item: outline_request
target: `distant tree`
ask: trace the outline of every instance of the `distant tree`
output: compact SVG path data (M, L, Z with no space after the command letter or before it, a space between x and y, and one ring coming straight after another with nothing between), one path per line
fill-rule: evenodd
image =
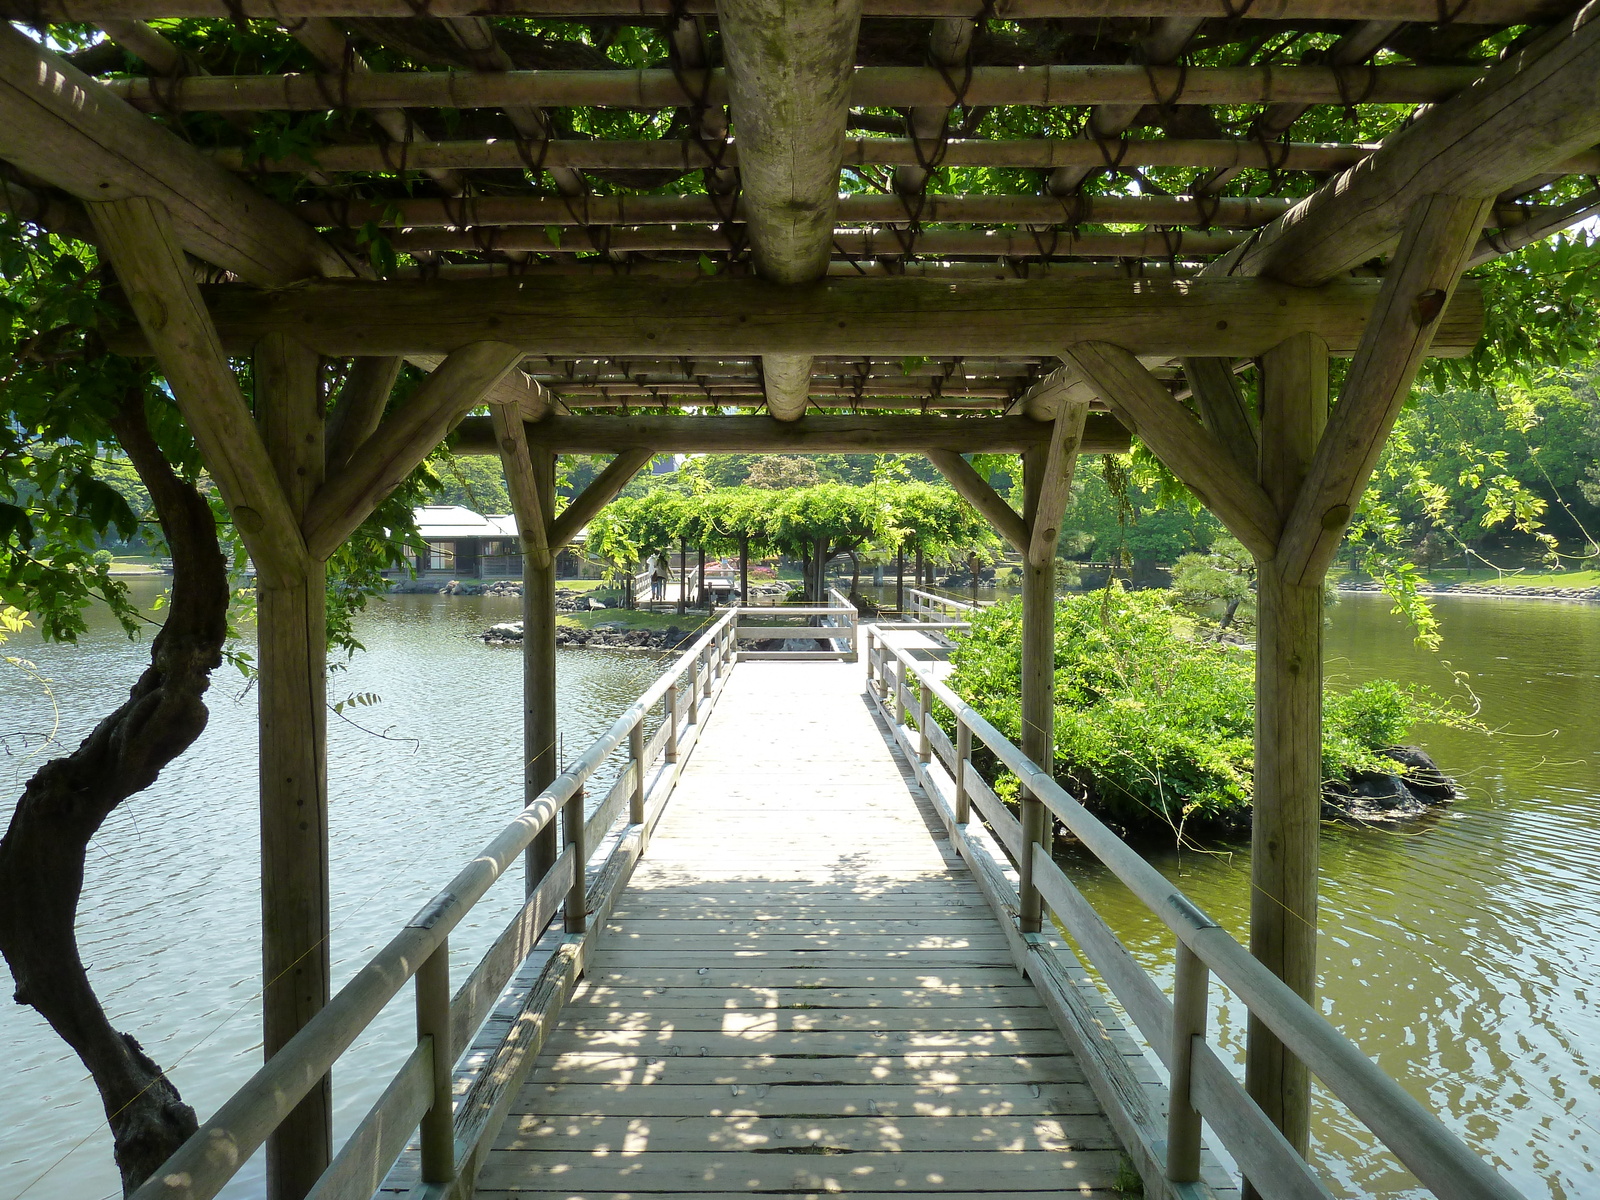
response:
M823 474L808 457L797 455L761 455L746 474L745 483L749 487L772 490L781 490L812 487L823 483Z

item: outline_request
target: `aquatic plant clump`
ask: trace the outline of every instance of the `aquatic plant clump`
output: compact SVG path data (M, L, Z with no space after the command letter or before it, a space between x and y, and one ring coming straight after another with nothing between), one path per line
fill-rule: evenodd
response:
M1191 621L1172 607L1166 590L1124 591L1120 585L1059 600L1056 609L1055 777L1099 815L1122 829L1140 832L1235 831L1248 825L1252 793L1254 717L1254 650L1195 638ZM1330 799L1346 793L1351 779L1398 772L1391 752L1418 723L1464 724L1465 718L1429 690L1379 679L1347 691L1325 693L1323 747L1325 790ZM956 644L950 685L1012 741L1020 739L1021 601L1013 600L988 608ZM1000 778L996 790L1014 790L1014 779Z

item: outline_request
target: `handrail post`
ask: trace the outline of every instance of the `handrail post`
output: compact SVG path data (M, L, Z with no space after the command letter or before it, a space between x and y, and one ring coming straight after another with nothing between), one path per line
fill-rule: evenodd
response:
M708 645L706 649L702 651L696 661L696 675L701 674L701 664L703 663L704 681L702 687L702 695L709 700L711 694L713 678L712 647Z
M447 1183L455 1177L455 1156L450 1017L450 988L448 940L446 936L420 965L415 974L416 1023L418 1040L431 1039L432 1101L420 1124L421 1178L424 1183Z
M584 933L587 927L587 848L585 844L585 822L584 805L586 790L579 786L563 808L563 829L565 841L574 854L573 879L564 908L564 929L571 934Z
M645 819L645 743L642 718L635 721L629 733L629 751L632 765L635 775L630 796L629 823L633 825L643 824Z
M664 697L666 708L666 717L669 728L669 733L664 745L665 762L676 763L679 758L678 742L679 738L679 709L677 683L676 678L666 690Z
M701 656L697 654L690 666L688 674L689 721L698 729L700 721L699 704L699 671Z
M972 746L972 732L964 717L957 713L956 768L954 815L957 824L964 825L970 823L970 798L967 786L966 777Z
M1207 1022L1209 970L1203 960L1180 939L1177 944L1173 1002L1171 1081L1168 1123L1166 1178L1174 1182L1192 1182L1199 1179L1201 1152L1201 1117L1193 1102L1192 1067L1196 1039L1204 1040Z
M906 663L902 660L897 660L897 669L895 673L895 723L897 727L904 725L906 716L905 697Z
M922 763L930 763L932 754L929 727L931 717L931 688L924 682L920 685L919 696L918 725L919 729L918 758Z
M1024 782L1019 789L1019 814L1022 838L1022 852L1017 863L1018 875L1019 908L1018 919L1021 933L1037 933L1042 929L1043 904L1041 895L1034 883L1033 854L1036 848L1049 852L1045 844L1045 834L1048 827L1047 809Z

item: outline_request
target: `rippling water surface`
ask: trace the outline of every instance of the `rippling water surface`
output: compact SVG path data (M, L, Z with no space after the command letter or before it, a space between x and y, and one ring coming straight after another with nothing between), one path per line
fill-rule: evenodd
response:
M1475 693L1498 736L1424 729L1418 738L1471 793L1439 820L1390 832L1328 827L1323 832L1324 1012L1538 1199L1600 1196L1600 1076L1594 1069L1600 1022L1592 997L1600 967L1600 607L1497 599L1440 599L1447 647L1437 656L1418 651L1384 600L1353 595L1334 609L1328 644L1329 675L1352 684L1379 674ZM81 924L85 956L118 1027L134 1031L202 1113L222 1102L259 1062L259 965L253 698L219 672L207 734L154 788L113 815L92 848ZM519 656L468 640L488 623L515 616L518 600L396 596L360 624L368 650L332 682L335 695L374 690L384 702L354 716L387 739L329 722L335 986L348 977L517 807ZM0 1002L0 1060L11 1068L0 1102L0 1200L11 1200L60 1158L27 1196L98 1199L118 1190L96 1097L76 1061L33 1012ZM148 647L101 628L78 648L31 648L61 707L61 741L69 745L118 700L143 664ZM562 722L569 754L576 754L661 671L657 657L565 651L560 658ZM413 1015L405 992L335 1071L339 1133L347 1132L403 1058ZM1335 1104L1321 1103L1318 1149L1350 1165L1337 1169L1345 1195L1408 1198L1422 1193ZM1159 864L1204 906L1241 935L1247 909L1248 853L1169 854ZM34 765L24 735L50 728L51 704L35 683L0 672L0 733L7 734L0 818ZM1159 972L1170 972L1171 945L1115 883L1089 870L1084 887L1140 957ZM516 888L495 890L451 942L455 972L474 962L516 905ZM1220 1040L1236 1047L1242 1013L1225 1002ZM250 1170L230 1194L258 1194L259 1173Z
M338 988L520 808L520 657L516 650L489 648L469 636L521 612L517 598L396 596L376 605L357 630L367 649L329 684L333 698L370 690L383 702L350 713L369 733L329 715L329 762L333 987ZM224 667L210 692L211 719L201 739L152 788L115 811L90 847L79 927L84 959L115 1025L135 1035L202 1115L216 1108L260 1065L259 911L255 695ZM12 1005L10 974L0 964L0 1055L8 1080L0 1095L0 1200L92 1200L120 1193L97 1095L80 1064L33 1010ZM75 648L10 642L6 652L30 657L50 681L49 693L11 669L0 670L0 822L38 762L30 735L49 731L59 704L59 743L70 748L121 699L148 659L148 641L132 643L104 622ZM666 659L650 654L570 650L557 661L561 727L568 758L580 753L662 670ZM336 1137L348 1133L404 1059L414 1015L408 987L335 1068ZM514 912L522 888L514 882L495 887L451 937L452 976L462 978ZM225 1195L260 1195L260 1156Z

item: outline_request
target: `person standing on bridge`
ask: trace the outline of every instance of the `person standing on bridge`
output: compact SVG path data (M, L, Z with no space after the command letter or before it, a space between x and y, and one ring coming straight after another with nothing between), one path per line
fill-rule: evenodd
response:
M663 553L653 554L650 561L651 591L651 602L664 601L666 585L672 577L671 569Z

